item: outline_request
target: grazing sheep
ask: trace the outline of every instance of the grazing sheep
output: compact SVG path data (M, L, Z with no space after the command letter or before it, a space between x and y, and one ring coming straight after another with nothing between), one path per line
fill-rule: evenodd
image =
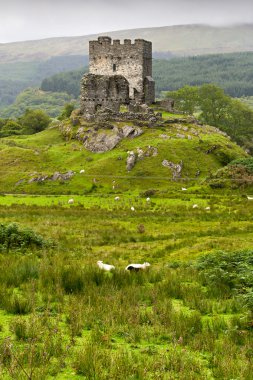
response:
M115 266L107 264L104 264L103 261L97 261L97 264L99 268L106 271L110 271L115 269Z
M68 202L68 204L74 204L74 199L69 199Z
M150 202L150 198L148 196L146 199L147 202Z
M80 174L86 173L85 172L85 170L83 168L81 171L80 169Z
M145 270L148 267L150 267L150 263L146 262L142 264L129 264L125 269L125 270L132 271L136 271L136 272L141 270Z
M183 187L182 186L182 191L186 191L188 189Z
M132 205L131 210L131 211L135 211L135 209Z
M191 207L193 207L193 209L200 207L196 204L195 204Z
M114 199L116 200L114 201L119 201L120 197L118 196L117 195Z
M210 210L210 207L208 206L204 209L208 211Z
M253 200L253 197L249 196L247 196L248 201L249 200Z

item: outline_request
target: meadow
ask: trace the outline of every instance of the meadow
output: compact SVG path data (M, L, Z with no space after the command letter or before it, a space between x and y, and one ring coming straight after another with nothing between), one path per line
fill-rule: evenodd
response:
M115 201L115 194L65 195L54 196L8 195L0 197L0 375L2 380L37 379L135 380L168 379L252 379L253 315L252 283L253 201L249 201L245 194L225 193L218 190L207 193L190 191L170 192L160 197L150 196L148 203L145 194L122 192L118 194L119 200ZM124 269L128 263L150 261L150 269L140 273L127 273ZM96 264L97 259L115 265L116 271L109 273L100 271ZM67 204L70 197L74 199L74 205Z

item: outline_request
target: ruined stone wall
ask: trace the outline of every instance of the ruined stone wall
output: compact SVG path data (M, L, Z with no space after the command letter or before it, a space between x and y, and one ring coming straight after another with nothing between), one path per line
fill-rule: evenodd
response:
M130 98L138 100L141 102L146 102L145 96L144 79L147 77L152 77L152 43L141 39L136 39L133 44L130 40L125 40L122 45L119 40L112 41L110 37L99 37L97 41L90 41L89 49L90 63L90 73L102 75L121 75L125 77L129 83ZM148 99L149 103L154 102L154 94L149 94Z
M103 75L87 74L83 76L81 83L81 112L84 114L95 114L99 110L109 109L118 112L121 104L129 104L129 86L128 82L124 76L118 75L111 76L109 75Z

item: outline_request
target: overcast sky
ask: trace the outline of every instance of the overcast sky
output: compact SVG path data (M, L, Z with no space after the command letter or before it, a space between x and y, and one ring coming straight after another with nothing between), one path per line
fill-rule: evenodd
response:
M175 25L199 23L213 25L226 25L238 23L253 23L253 0L123 0L17 0L0 0L0 43L26 40L30 40L60 36L69 36L93 34L110 31L135 28Z

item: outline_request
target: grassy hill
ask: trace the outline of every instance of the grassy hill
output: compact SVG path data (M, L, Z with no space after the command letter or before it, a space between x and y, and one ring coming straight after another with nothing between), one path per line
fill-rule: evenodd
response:
M198 126L187 121L182 125L180 121L167 125L161 125L154 128L142 127L144 133L135 139L127 138L122 140L114 150L102 154L89 152L74 137L78 127L67 126L72 129L72 140L65 141L57 126L32 136L18 136L1 139L0 145L2 168L0 184L0 191L9 193L68 194L72 193L83 194L98 190L100 193L128 191L135 189L136 193L149 189L161 190L181 188L183 182L191 186L234 159L247 156L243 150L214 128ZM172 171L161 164L165 159L177 164L183 162L182 181L175 184L172 178ZM70 180L64 181L59 180L55 181L48 180L36 182L29 180L42 176L51 176L56 172L65 173L71 170L77 173ZM138 147L147 155L142 159L138 160L131 172L126 171L126 161L129 151L137 152ZM146 154L151 146L157 150L157 154ZM82 122L82 128L90 129L91 125ZM112 183L115 179L117 183L116 190L112 190ZM122 123L112 123L118 127L122 127ZM81 169L85 170L85 174L79 174ZM109 133L104 129L102 133ZM129 126L134 124L129 121Z
M176 55L193 55L245 51L253 51L253 25L249 24L224 27L215 27L204 25L192 25L170 26L151 28L146 28L103 33L109 35L116 39L133 38L143 38L153 42L153 52L170 52ZM89 35L89 36L55 38L34 41L28 41L4 44L0 44L0 59L2 63L37 61L44 61L51 57L67 55L88 55L88 41L91 39L96 39L98 35Z

